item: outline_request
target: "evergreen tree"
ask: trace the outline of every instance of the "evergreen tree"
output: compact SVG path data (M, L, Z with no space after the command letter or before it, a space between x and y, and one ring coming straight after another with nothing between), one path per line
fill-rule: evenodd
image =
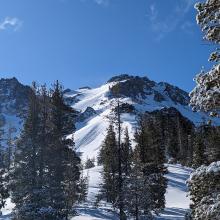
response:
M5 168L4 157L4 153L2 149L2 140L3 140L2 136L3 132L1 132L0 135L0 216L1 214L1 209L4 208L6 201L6 200L9 196L9 191L7 181L8 183L8 175Z
M124 195L124 183L131 169L131 154L132 150L129 136L127 128L125 131L125 136L123 141L120 145L121 149L120 157L121 163L121 174L119 170L120 166L119 165L119 146L114 129L112 122L107 131L107 134L102 146L101 151L100 149L99 160L98 158L99 164L103 164L103 171L102 175L103 179L103 183L101 185L101 190L99 195L97 199L99 200L104 199L112 203L114 207L120 208L123 204L123 214L120 215L120 218L125 219L126 217L124 211L124 204L125 200ZM120 193L123 194L123 197L120 197ZM121 203L120 199L123 199Z
M45 199L50 197L47 187L48 177L49 173L48 168L48 163L46 155L47 153L47 148L49 144L49 135L50 127L49 114L52 107L50 103L49 96L48 92L46 88L46 84L40 87L38 96L39 102L40 113L39 114L40 125L39 127L40 131L38 135L39 141L39 151L38 155L39 171L38 170L39 176L39 183L41 195L42 198L43 196L43 200L41 203L42 208L41 211L43 217L46 218L48 210L50 210L50 205L47 200L48 199Z
M194 144L193 149L194 149L193 156L193 167L196 168L197 168L202 165L207 163L207 160L205 152L206 148L205 150L204 133L203 128L200 128L195 134Z
M219 17L220 5L219 0L206 0L208 1L197 3L196 8L198 12L197 17L197 22L201 27L204 34L204 39L208 41L217 45L217 50L212 53L209 60L215 62L213 67L210 71L206 72L204 70L199 74L195 78L197 84L193 91L190 94L191 100L191 104L194 110L202 110L207 112L211 112L211 115L215 116L219 115L220 103L219 95L220 93L219 89L220 79L220 55L219 51L220 37L220 21Z
M210 126L209 129L209 131L205 133L207 148L208 148L207 151L209 163L211 163L215 161L220 161L220 131L220 127L216 127Z
M50 205L51 209L49 214L51 219L55 220L67 218L74 204L78 200L79 182L80 175L79 168L80 160L73 149L74 144L72 135L66 136L74 132L74 127L73 120L75 116L75 111L64 103L63 93L62 88L58 81L54 84L54 88L51 92L51 104L52 108L50 112L49 118L50 122L50 130L48 136L49 142L47 146L46 153L47 157L46 158L47 163L48 175L47 187L49 193L48 202Z
M6 182L7 178L7 175L4 169L2 168L0 168L0 212L2 208L4 208L6 201L6 200L9 196L8 187Z
M82 171L80 178L77 190L78 192L78 196L77 200L79 203L84 202L86 201L88 193L88 185L89 177L88 173L87 176L84 176Z
M0 216L1 214L1 209L4 208L6 199L9 197L8 189L8 185L6 184L7 176L6 170L4 169L4 165L3 158L4 160L3 151L0 151ZM2 147L1 143L2 141L2 131L0 134L0 150Z
M95 167L95 159L93 158L94 159L87 158L86 162L85 163L85 169L89 169Z
M190 134L188 136L188 146L187 155L186 164L185 162L186 166L191 167L193 166L193 153L194 149L193 148L194 138L195 140L194 136L195 132L193 129Z
M135 178L129 184L129 180L125 186L125 188L127 184L130 188L136 189L138 183L138 187L145 191L139 195L144 197L142 198L137 198L137 193L134 193L134 201L143 201L142 199L144 198L143 204L135 208L137 210L135 215L137 220L139 218L137 215L138 212L143 214L149 218L150 212L153 211L157 213L165 207L165 194L167 185L167 181L164 175L167 171L164 165L165 159L165 150L161 140L160 132L157 124L154 124L153 120L144 116L142 116L139 121L139 126L135 137L137 144L134 155L134 159L132 167L131 178ZM135 205L138 206L138 204Z
M4 131L0 126L0 169L3 168L5 168L5 151L2 145L2 143L4 140L3 135L4 137Z
M122 130L121 111L121 105L119 97L120 93L120 84L118 83L115 87L115 94L117 98L116 101L116 108L115 121L117 132L118 152L117 156L118 162L118 202L117 202L118 204L120 220L125 220L126 218L126 216L124 210L124 206L123 187L123 178L122 155L122 151L121 136Z
M131 169L132 150L131 143L128 131L128 128L125 129L125 134L124 134L125 136L123 141L121 145L122 151L122 172L125 177L128 176Z
M162 135L161 129L159 125L158 120L154 120L145 118L145 128L147 131L148 136L146 140L146 145L149 147L145 148L145 149L147 157L144 162L144 169L145 175L149 176L149 177L152 182L150 186L150 189L153 202L152 206L155 213L157 213L161 210L165 208L165 196L167 185L167 179L163 175L167 173L167 169L164 164L166 162L165 153L165 148L163 144Z
M7 139L7 147L5 151L5 158L4 156L5 166L8 171L10 170L10 169L13 158L13 153L15 146L14 147L15 138L13 138L13 133L15 130L15 128L11 127L11 124L8 129L7 136L8 136Z
M103 170L102 174L103 182L101 185L100 196L99 194L99 199L106 199L108 203L109 202L113 204L114 206L118 206L116 204L118 197L118 145L116 139L116 135L114 131L114 127L111 123L108 129L106 137L103 143L100 151L99 162L100 164L100 161L103 165Z
M141 163L140 158L140 153L137 148L134 151L132 159L132 164L129 176L127 176L124 182L123 188L125 201L125 208L131 217L133 217L137 220L141 218L141 216L146 216L148 220L152 218L151 212L153 208L152 209L152 204L150 188L150 182L147 176L144 175L143 170L143 163Z
M56 220L67 219L75 202L80 200L85 194L84 189L86 184L80 177L79 165L80 161L73 148L74 144L72 135L68 136L69 134L73 133L74 129L73 119L75 116L75 111L69 107L64 102L61 87L57 81L50 97L44 85L40 89L36 89L35 83L33 87L33 92L30 97L29 111L21 136L17 142L15 154L14 167L11 173L11 182L10 186L12 191L12 201L16 204L13 215L13 219L18 220L39 220L43 219L48 220Z
M41 187L39 184L39 168L38 164L39 158L39 135L40 131L39 106L39 102L37 96L37 91L36 86L37 85L33 84L33 91L30 97L29 110L27 118L24 124L24 128L22 132L21 136L16 145L16 151L14 165L11 176L12 201L16 204L13 214L13 219L19 220L42 219L41 212L42 205L41 203L43 199L41 196L42 195L40 191Z
M190 193L190 197L192 202L191 206L191 218L194 220L215 220L220 219L220 166L220 162L218 161L219 162L214 162L208 166L201 166L196 170L192 173L188 181L188 185Z
M126 219L126 216L124 211L124 207L123 200L124 202L123 193L123 169L122 152L123 148L122 150L122 123L121 116L123 109L123 102L122 104L120 100L121 92L121 85L122 84L118 83L111 88L110 89L112 94L115 99L115 103L113 105L112 117L112 121L115 125L115 128L117 132L117 149L118 169L117 168L118 175L118 199L117 204L119 211L119 216L120 220L122 220Z
M191 207L192 219L198 220L202 219L211 220L220 218L220 199L219 195L220 195L219 189L220 183L219 179L220 175L220 166L219 162L214 162L207 167L203 165L199 167L196 171L192 173L188 183L192 203ZM212 116L219 116L220 102L219 96L220 94L219 88L220 82L220 59L219 48L211 54L210 61L216 62L210 71L206 72L204 70L199 74L197 75L195 80L197 84L193 91L190 94L190 103L195 111L201 110L206 112L210 112ZM220 20L219 18L220 4L219 0L208 0L196 4L196 8L198 12L197 17L197 22L201 27L204 34L204 39L215 44L219 47L220 41ZM213 149L213 146L207 146L208 153L211 153L211 160L215 160L219 150ZM199 145L197 152L198 160L198 166L201 162L201 157L203 157L203 146ZM213 136L211 140L215 139Z

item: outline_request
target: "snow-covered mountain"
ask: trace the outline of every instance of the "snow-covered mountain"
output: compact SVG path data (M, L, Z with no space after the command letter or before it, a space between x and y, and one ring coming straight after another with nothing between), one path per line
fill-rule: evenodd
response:
M132 135L136 125L136 118L139 112L149 112L165 110L167 108L174 108L191 121L197 125L209 118L206 113L201 113L193 112L188 105L189 101L188 93L182 90L177 87L164 82L157 83L145 77L132 76L125 74L113 77L104 84L97 88L83 87L76 90L66 89L64 92L66 102L79 112L76 122L76 131L75 135L76 149L83 153L82 158L95 157L105 136L106 129L108 125L108 117L114 105L116 96L120 96L120 101L123 103L121 109L123 113L122 118L124 127L127 126ZM0 79L0 125L7 134L8 127L15 127L14 132L17 136L22 126L22 123L25 116L28 104L28 97L31 91L30 87L23 85L15 78L9 79ZM214 121L214 123L218 123L218 121Z
M68 104L69 104L80 113L76 124L77 130L75 134L76 149L82 152L82 159L96 157L102 142L105 136L106 129L109 122L108 116L114 107L116 96L119 97L122 104L121 111L123 112L122 116L123 126L129 129L131 136L134 134L136 123L136 118L139 112L151 112L160 111L164 114L173 114L173 108L184 117L197 125L210 118L204 113L193 112L189 106L189 100L188 93L176 87L164 82L157 83L148 79L147 77L143 77L124 75L120 75L112 78L105 84L93 89L86 87L75 90L71 90L69 89L65 91L65 96ZM218 121L214 121L213 123L218 123Z
M29 86L25 86L20 83L16 78L12 78L10 79L0 79L0 126L3 131L3 138L8 135L7 134L9 129L12 129L13 133L14 136L19 134L20 133L20 129L21 127L27 111L29 95L31 93L31 89Z
M95 157L105 136L105 132L108 125L108 117L114 105L116 95L120 97L120 101L123 103L121 109L123 113L122 118L124 127L127 126L132 135L136 125L136 118L138 113L147 111L150 112L167 108L174 108L180 112L185 117L197 125L209 118L205 113L201 113L193 112L188 105L189 101L188 93L182 90L177 87L164 82L157 83L145 77L132 76L124 74L113 77L106 83L97 88L83 87L76 90L66 89L64 92L66 102L79 112L76 122L77 132L76 130L75 136L76 148L83 153L82 158ZM7 134L8 127L14 127L14 134L18 134L25 116L28 104L28 97L31 91L30 87L23 85L15 78L9 79L0 79L0 125ZM218 124L218 121L213 122Z
M210 118L204 113L194 113L188 105L189 99L187 92L169 84L164 82L158 83L150 80L146 77L141 77L125 75L121 75L112 78L106 83L96 88L84 87L76 90L66 89L64 95L66 102L74 108L78 113L76 120L76 127L75 138L76 150L81 153L82 160L84 161L88 158L96 158L102 143L105 137L107 128L109 123L109 116L116 103L116 97L120 99L122 115L123 127L127 127L132 138L136 127L136 118L140 112L147 112L153 115L161 114L168 115L171 119L177 116L181 118L190 127L193 123L197 125ZM9 127L15 127L15 134L19 134L20 129L25 116L28 104L28 96L31 91L30 87L22 85L17 79L0 79L0 118L1 126L6 133ZM166 207L165 211L158 219L184 219L184 215L189 206L189 200L186 196L187 191L185 181L189 177L190 169L177 165L168 165L169 171L167 177L169 181L166 197ZM94 209L91 205L99 189L98 185L100 182L100 173L101 167L94 167L90 171L88 203L77 209L81 216L72 219L116 219L115 214L110 212L106 208ZM3 209L4 214L10 213L13 204L9 201L4 211ZM8 219L4 215L1 219ZM218 120L212 123L220 123Z

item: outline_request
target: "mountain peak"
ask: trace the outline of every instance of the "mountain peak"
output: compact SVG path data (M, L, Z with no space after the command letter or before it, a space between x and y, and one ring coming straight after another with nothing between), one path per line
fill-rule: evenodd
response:
M129 79L133 79L131 78L135 77L127 74L119 74L121 75L117 75L112 77L107 81L108 83L112 82L116 82Z
M141 80L147 82L151 81L148 77L144 76L145 77L131 75L127 74L122 74L114 76L107 81L108 83L113 82L117 82L125 80L139 80L139 81Z
M13 78L1 78L0 80L0 84L5 83L17 83L15 84L19 83L19 82L16 77L11 77Z

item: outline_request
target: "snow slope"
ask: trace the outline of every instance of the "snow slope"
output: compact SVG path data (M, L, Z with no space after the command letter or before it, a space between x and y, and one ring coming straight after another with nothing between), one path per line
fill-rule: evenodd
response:
M86 111L87 107L91 107L95 110L96 114L82 122L77 123L76 126L77 130L75 134L75 139L76 149L80 152L82 152L82 159L91 158L96 157L105 136L109 121L107 117L111 111L113 104L114 106L115 100L110 95L110 88L117 82L111 82L103 85L97 88L93 89L81 89L74 91L68 92L65 97L76 99L76 100L72 105L72 107L82 113ZM133 105L137 111L152 111L160 109L167 107L173 107L177 109L182 115L189 119L196 124L199 124L204 121L204 119L208 120L207 114L194 112L191 109L188 105L182 105L171 100L163 90L163 85L159 83L153 87L156 92L160 91L166 99L160 102L154 100L153 95L149 95L139 102L134 102L131 98L127 97L121 98L120 101L124 103L128 103ZM126 113L122 115L123 127L128 127L129 132L132 138L133 136L136 125L136 115Z
M186 211L189 207L190 200L187 196L187 190L185 182L189 177L191 169L184 167L180 165L173 165L169 164L168 167L169 173L167 174L168 182L168 186L166 196L166 207L163 213L156 217L156 219L161 220L183 220ZM101 203L101 206L98 208L94 207L94 203L99 190L99 185L101 182L101 177L100 172L102 169L101 165L87 170L89 177L89 182L88 197L87 202L82 205L77 207L78 216L72 218L71 220L117 220L118 218L117 214L111 208L110 204L105 203ZM7 205L3 210L3 217L0 216L0 220L10 220L10 213L14 205L8 199Z
M166 207L163 213L161 213L161 217L156 218L159 219L163 220L168 219L172 220L176 219L184 219L184 216L187 210L188 208L189 210L190 199L191 198L187 197L187 193L186 180L188 179L192 169L187 168L177 164L178 165L172 165L170 164L166 166L168 166L168 170L169 172L166 176L168 180L168 186L166 194Z
M106 134L106 130L109 123L108 117L115 100L109 96L111 86L115 84L115 82L111 82L94 89L85 88L74 91L70 91L65 94L66 98L73 98L72 107L82 113L86 111L87 107L91 107L95 110L96 114L83 121L81 121L76 124L75 143L76 150L81 153L82 161L84 161L88 158L96 158ZM169 183L166 196L167 202L165 210L158 219L183 219L184 214L189 205L189 200L186 196L186 190L187 192L185 181L188 178L190 170L179 165L169 165L169 173L167 176ZM83 206L76 208L81 216L73 218L73 220L82 219L117 219L117 215L112 210L109 204L103 204L103 206L98 209L94 208L93 205L99 188L98 187L101 179L100 174L101 167L96 167L89 170L90 178L88 200ZM134 105L137 110L142 111L151 111L164 108L165 107L174 107L181 112L184 116L188 118L196 124L202 122L203 118L207 118L207 115L200 113L193 113L190 107L179 104L175 104L166 94L163 90L163 87L159 84L157 84L154 89L163 93L165 100L159 102L154 100L153 96L150 95L144 98L141 103L136 102L128 97L121 98L121 102L125 102ZM136 116L133 114L125 113L122 115L123 127L128 127L131 138L133 137L136 125ZM5 218L0 218L1 219L7 219L7 213L5 213ZM10 201L7 206L11 206Z
M81 152L83 161L87 158L96 158L102 143L105 137L107 127L109 122L107 117L111 110L114 99L109 98L109 87L113 84L112 82L95 89L85 89L77 90L74 94L79 100L71 106L81 112L85 111L87 107L91 107L98 113L85 121L77 124L77 130L75 134L75 142L77 151ZM166 196L166 210L156 219L184 219L185 212L189 207L190 200L187 196L187 190L185 182L189 176L191 170L180 165L168 165L169 173L166 175L169 181ZM117 215L112 210L110 204L103 204L98 208L94 208L95 197L99 190L99 186L101 179L100 172L102 168L100 167L96 167L88 170L90 179L89 184L88 200L84 205L77 208L79 215L71 220L83 220L92 219L96 220L103 219L118 219ZM130 98L122 98L121 101L132 104L140 111L151 111L167 107L176 107L183 115L191 120L195 123L201 122L206 115L198 113L193 113L189 107L174 103L168 99L160 103L153 100L153 98L149 96L142 104L134 103ZM123 127L128 127L131 137L133 137L136 125L136 120L135 115L126 113L122 115Z
M168 182L168 186L166 194L166 207L164 211L160 215L155 217L156 219L161 220L183 220L186 212L189 207L190 200L187 196L186 180L188 179L191 171L191 169L184 167L180 165L173 165L169 164L168 167L169 173L167 174ZM108 220L115 220L119 219L116 213L112 210L110 205L106 203L102 203L99 208L94 208L95 197L99 190L99 185L101 182L101 177L100 172L102 169L102 167L96 167L88 170L89 176L89 185L88 198L88 202L77 208L78 215L71 220L101 220L99 219Z

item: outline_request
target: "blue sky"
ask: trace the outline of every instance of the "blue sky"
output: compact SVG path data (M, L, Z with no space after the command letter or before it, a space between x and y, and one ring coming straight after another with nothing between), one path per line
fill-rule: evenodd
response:
M146 76L155 81L166 81L189 91L193 88L194 84L192 80L195 74L199 72L202 66L209 67L207 60L212 47L203 42L201 32L195 21L196 12L194 6L195 0L0 0L0 77L17 77L22 83L29 84L34 80L43 83L51 84L56 79L60 80L66 88L76 88L87 85L93 87L103 83L112 76L123 73Z

